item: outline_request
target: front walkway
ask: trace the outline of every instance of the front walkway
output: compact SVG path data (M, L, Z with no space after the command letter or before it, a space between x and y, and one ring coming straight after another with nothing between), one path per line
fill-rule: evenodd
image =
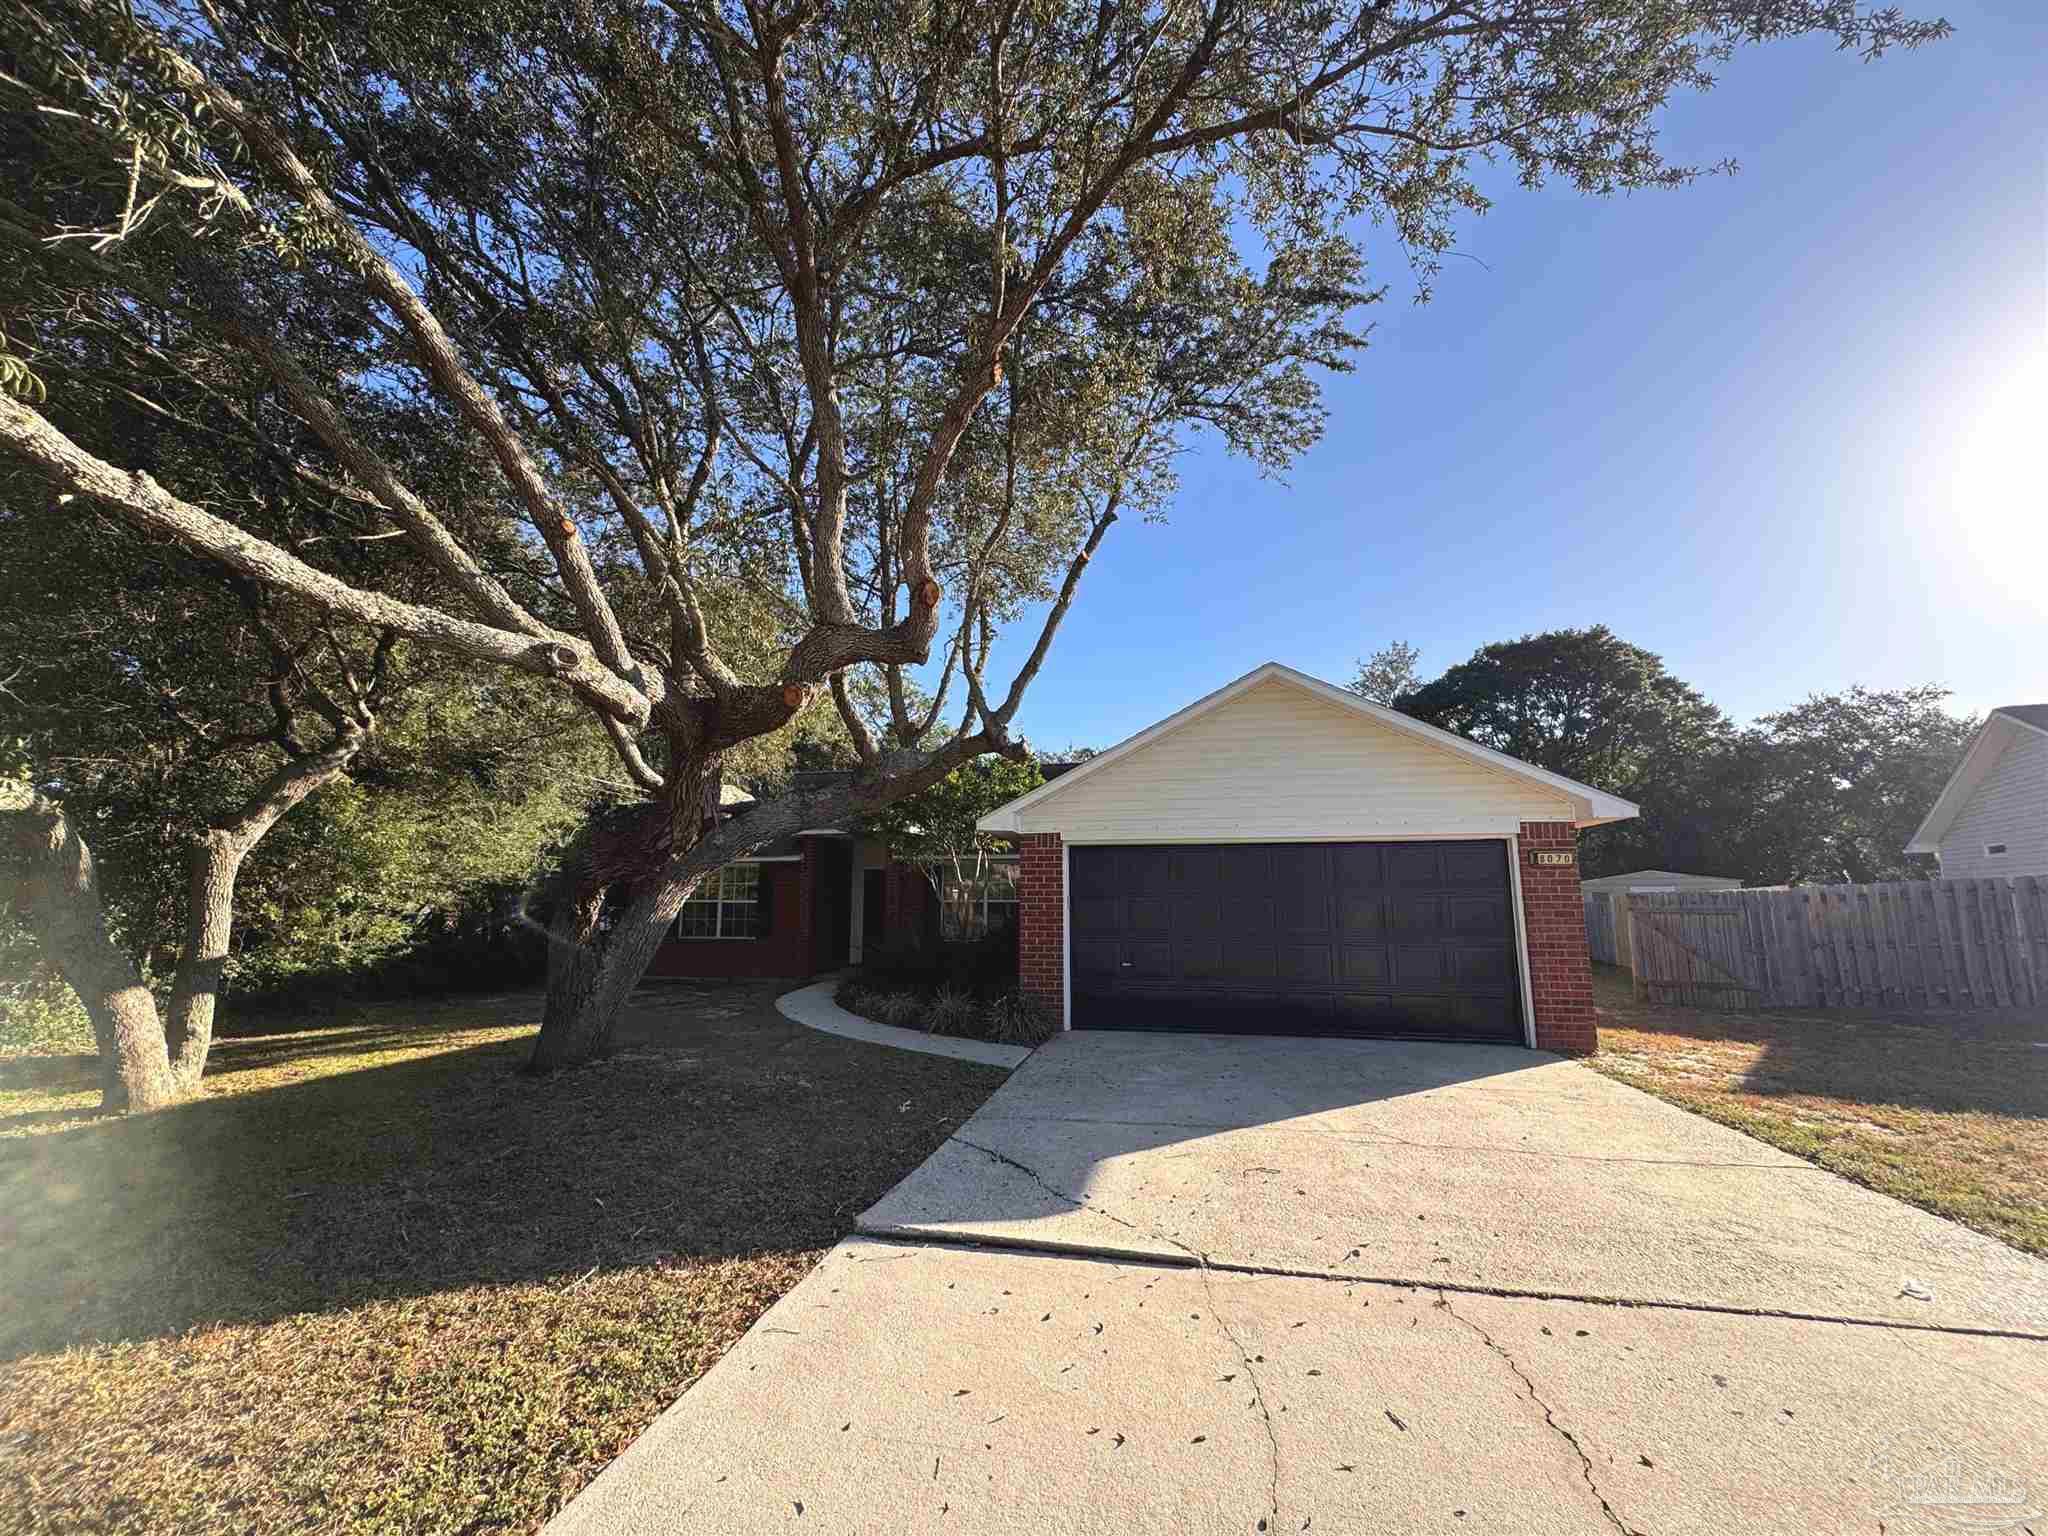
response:
M2048 1497L2048 1266L1561 1061L1527 1052L1403 1044L1079 1035L1041 1049L935 1156L865 1214L862 1226L555 1522L557 1536L680 1529L983 1532L1768 1532L1909 1530L1972 1499L1975 1529L2021 1528Z

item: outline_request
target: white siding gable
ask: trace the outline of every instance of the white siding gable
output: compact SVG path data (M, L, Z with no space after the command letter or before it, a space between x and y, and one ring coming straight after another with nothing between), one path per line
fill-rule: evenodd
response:
M1257 685L1017 813L1019 831L1062 833L1069 842L1252 841L1512 835L1523 820L1571 820L1575 811L1568 796L1346 710L1278 679Z
M1995 765L1973 791L1940 841L1940 876L1952 879L2007 875L2048 875L2048 735L2024 727L2017 729ZM2003 856L1986 856L1986 845L2004 842L2008 851Z

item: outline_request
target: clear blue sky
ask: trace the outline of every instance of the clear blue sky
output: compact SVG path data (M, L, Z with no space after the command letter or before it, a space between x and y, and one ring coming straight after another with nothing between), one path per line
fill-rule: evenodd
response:
M1182 461L1182 489L1164 526L1122 522L1112 532L1018 722L1037 746L1107 745L1268 658L1348 681L1357 657L1396 637L1420 646L1429 676L1490 640L1605 621L1742 720L1846 684L1946 683L1959 711L2048 697L2048 6L2040 0L1968 0L1940 9L1908 0L1914 14L1946 14L1957 30L1949 42L1866 65L1821 43L1784 44L1739 55L1712 94L1679 100L1666 122L1671 159L1741 161L1741 173L1670 192L1606 199L1507 187L1459 236L1469 259L1448 259L1432 303L1416 307L1405 265L1380 266L1392 288L1356 374L1328 380L1326 438L1277 485L1204 443ZM1022 642L999 649L993 677L1005 684Z

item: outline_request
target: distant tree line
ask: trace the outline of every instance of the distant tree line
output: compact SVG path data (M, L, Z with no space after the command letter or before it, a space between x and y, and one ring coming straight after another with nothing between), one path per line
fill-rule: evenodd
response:
M1669 673L1660 657L1596 624L1488 644L1431 680L1421 678L1416 648L1396 641L1362 662L1353 689L1421 720L1637 802L1641 818L1587 832L1581 846L1587 877L1645 868L1737 876L1753 884L1879 881L1933 873L1904 854L1904 846L1944 784L1978 722L1947 711L1948 690L1934 684L1817 694L1742 728L1691 685Z

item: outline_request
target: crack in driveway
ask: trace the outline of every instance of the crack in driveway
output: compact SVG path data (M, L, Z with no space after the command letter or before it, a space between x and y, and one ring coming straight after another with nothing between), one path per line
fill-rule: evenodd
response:
M1569 1445L1579 1462L1581 1477L1609 1523L1624 1536L1646 1536L1643 1532L1625 1522L1600 1490L1593 1474L1593 1464L1576 1436L1557 1421L1550 1406L1538 1392L1533 1381L1504 1346L1498 1343L1485 1328L1456 1312L1446 1294L1439 1288L1437 1304L1455 1321L1477 1335L1487 1348L1499 1357L1522 1385L1526 1396L1542 1413L1546 1425Z
M1160 1231L1136 1224L1046 1180L1037 1170L1003 1153L955 1134L948 1138L1024 1175L1045 1192L1135 1233L1172 1245L1193 1260L1199 1273L1210 1316L1239 1359L1253 1390L1253 1404L1260 1413L1269 1450L1268 1515L1277 1530L1279 1513L1280 1452L1275 1425L1254 1360L1223 1312L1214 1289L1212 1268L1205 1254Z

